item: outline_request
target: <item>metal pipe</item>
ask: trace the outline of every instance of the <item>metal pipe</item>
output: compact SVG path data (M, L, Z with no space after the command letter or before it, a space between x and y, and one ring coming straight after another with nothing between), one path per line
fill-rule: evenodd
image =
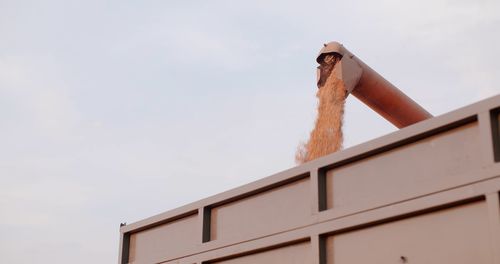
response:
M343 80L346 90L394 125L399 128L402 128L432 117L432 115L410 98L389 82L345 48L339 42L330 42L322 48L317 58L317 62L321 64L318 68L318 85L328 77L332 71L335 76ZM328 59L328 55L341 56L340 61ZM326 65L330 60L336 63L333 67ZM329 73L327 69L331 69Z

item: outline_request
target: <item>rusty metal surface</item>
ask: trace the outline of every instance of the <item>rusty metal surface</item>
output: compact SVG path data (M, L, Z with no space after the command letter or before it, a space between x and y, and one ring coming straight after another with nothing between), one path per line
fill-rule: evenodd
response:
M422 122L360 145L320 158L269 177L150 218L121 227L120 263L191 263L354 263L370 261L384 263L442 263L450 260L454 263L500 263L500 163L494 160L500 151L497 145L500 95L464 108Z
M343 72L335 76L347 82L346 89L353 95L394 125L399 128L405 127L432 117L432 115L410 98L376 72L348 50L341 44L337 42L330 42L322 48L316 60L321 66L319 67L325 67L324 58L330 54L338 54L343 58L334 66L333 71ZM322 71L319 77L322 81L330 74L328 71Z

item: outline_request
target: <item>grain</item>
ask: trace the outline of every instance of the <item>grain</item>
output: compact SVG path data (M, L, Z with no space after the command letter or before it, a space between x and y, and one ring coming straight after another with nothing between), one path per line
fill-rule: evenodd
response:
M346 91L344 83L330 72L323 84L318 91L316 95L318 99L317 115L314 128L310 133L309 140L305 143L301 143L297 150L295 158L297 163L299 164L327 155L342 149L343 138L342 129Z

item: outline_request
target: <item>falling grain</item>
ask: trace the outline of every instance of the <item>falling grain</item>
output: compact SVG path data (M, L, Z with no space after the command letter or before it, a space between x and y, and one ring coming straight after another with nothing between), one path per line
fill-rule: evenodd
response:
M346 91L343 82L337 78L333 74L329 74L324 83L317 92L318 104L318 111L314 129L310 132L309 142L300 144L297 150L295 160L299 164L330 154L341 149L343 140L342 128Z

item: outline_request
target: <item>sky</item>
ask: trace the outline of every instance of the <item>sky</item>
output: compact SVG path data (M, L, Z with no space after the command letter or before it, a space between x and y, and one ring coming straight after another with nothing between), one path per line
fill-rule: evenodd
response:
M434 115L442 114L500 93L500 2L496 0L431 0L409 1L384 0L316 1L225 1L35 0L0 0L0 262L12 264L43 263L118 263L119 223L136 221L265 177L295 166L294 155L299 142L306 140L313 125L316 111L315 58L323 43L337 40ZM344 126L345 148L391 133L397 129L351 96L347 99Z

